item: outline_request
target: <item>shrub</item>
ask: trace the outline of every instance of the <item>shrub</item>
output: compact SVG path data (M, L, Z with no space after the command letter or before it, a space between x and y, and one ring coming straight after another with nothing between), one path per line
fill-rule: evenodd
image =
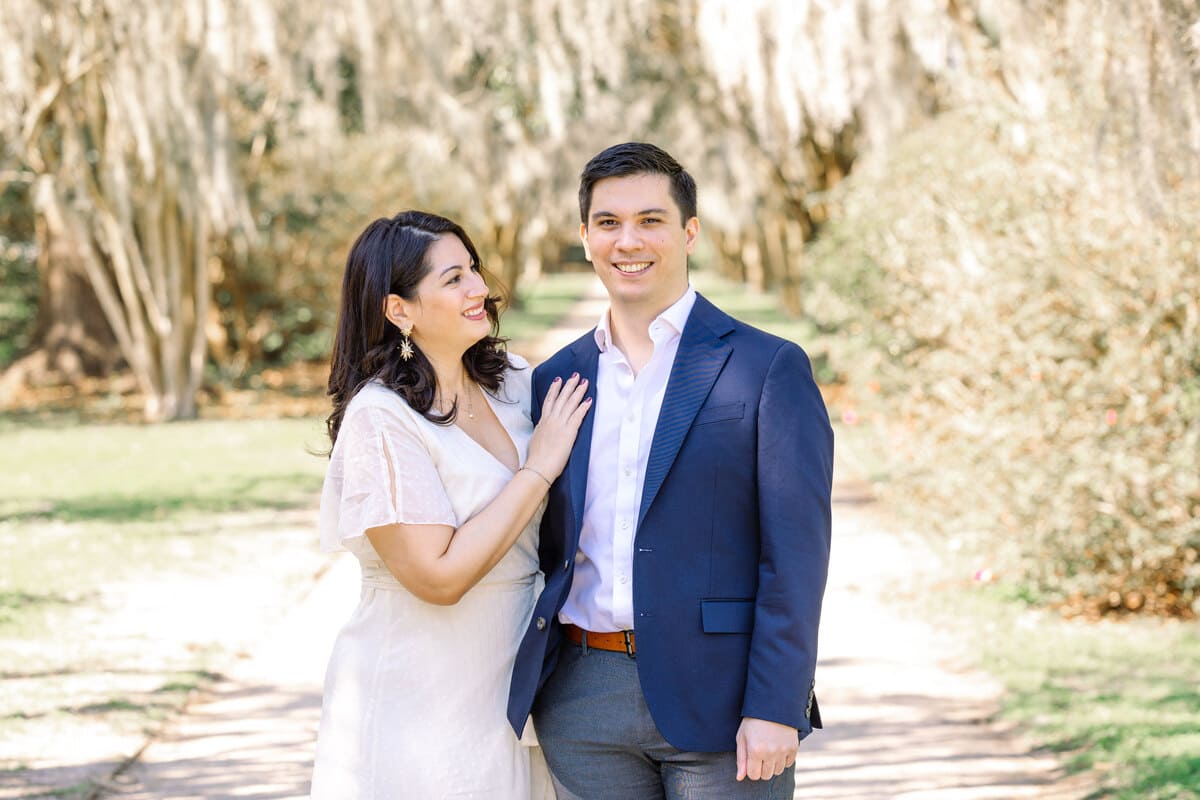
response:
M811 251L812 286L805 309L823 329L839 331L826 344L836 367L858 385L861 403L878 387L878 411L887 421L897 490L931 526L976 534L979 543L1049 600L1096 612L1120 609L1192 616L1200 611L1200 238L1196 223L1200 203L1193 176L1165 165L1163 197L1139 192L1119 136L1104 137L1084 116L1064 113L1033 121L996 105L948 113L898 142L887 160L860 166L835 198L834 219Z

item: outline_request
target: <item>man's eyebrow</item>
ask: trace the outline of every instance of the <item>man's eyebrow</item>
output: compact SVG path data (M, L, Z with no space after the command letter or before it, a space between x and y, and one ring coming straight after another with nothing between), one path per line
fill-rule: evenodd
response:
M635 216L658 215L665 215L669 212L664 208L650 208L637 211ZM614 217L618 215L613 212L604 210L599 210L592 213L591 218L596 219L603 217Z

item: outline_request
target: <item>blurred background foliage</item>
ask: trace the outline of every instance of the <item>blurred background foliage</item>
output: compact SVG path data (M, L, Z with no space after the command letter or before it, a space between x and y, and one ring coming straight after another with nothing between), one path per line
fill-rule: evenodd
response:
M195 417L199 402L293 364L320 363L327 353L344 250L369 218L418 205L462 219L498 280L514 291L563 266L577 229L576 172L592 153L618 140L645 139L665 145L700 179L704 268L777 297L809 327L804 337L838 416L874 427L879 474L923 524L991 555L1027 596L1083 613L1142 612L1190 617L1200 610L1200 376L1200 12L1195 1L992 0L675 0L653 4L629 0L362 0L334 5L298 0L85 0L0 0L0 46L0 265L0 403L19 406L37 386L118 385L151 421Z

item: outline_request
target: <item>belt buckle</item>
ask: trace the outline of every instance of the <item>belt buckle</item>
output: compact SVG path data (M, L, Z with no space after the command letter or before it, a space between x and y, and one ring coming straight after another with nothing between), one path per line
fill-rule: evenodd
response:
M628 630L623 630L622 632L624 640L625 652L630 659L637 659L634 650L632 632Z

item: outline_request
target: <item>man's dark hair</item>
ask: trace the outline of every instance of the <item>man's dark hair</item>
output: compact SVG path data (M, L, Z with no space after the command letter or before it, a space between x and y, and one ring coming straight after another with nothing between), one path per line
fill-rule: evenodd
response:
M670 154L655 145L641 142L627 142L612 146L595 155L585 166L580 177L579 199L581 222L587 224L594 186L598 181L609 178L643 174L665 174L670 179L670 193L681 213L681 222L685 225L690 218L697 216L696 187L694 179Z

